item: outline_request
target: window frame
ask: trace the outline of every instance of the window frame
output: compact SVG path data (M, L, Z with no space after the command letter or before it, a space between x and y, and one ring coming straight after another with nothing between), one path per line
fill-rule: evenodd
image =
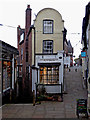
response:
M59 84L59 66L40 66L40 84ZM51 69L49 70L49 69ZM58 69L57 69L58 68ZM42 69L42 70L41 70ZM46 72L45 71L46 71ZM44 72L45 72L45 73ZM51 79L50 79L51 78Z
M53 30L54 23L53 20L49 19L44 19L46 20L43 20L43 34L53 34L54 31ZM48 21L52 22L52 28L51 32L45 32L45 23L44 22L50 22ZM50 27L49 25L48 27ZM47 27L47 26L46 25L46 27Z
M43 54L49 54L53 54L53 40L43 40ZM45 53L45 48L44 50L45 46L45 42L52 42L52 45L51 52L47 52ZM48 51L47 45L46 48Z

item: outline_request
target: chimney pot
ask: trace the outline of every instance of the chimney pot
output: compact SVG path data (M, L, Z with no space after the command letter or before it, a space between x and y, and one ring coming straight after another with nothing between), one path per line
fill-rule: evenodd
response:
M20 25L17 26L20 28Z
M30 5L27 5L27 8L30 8Z

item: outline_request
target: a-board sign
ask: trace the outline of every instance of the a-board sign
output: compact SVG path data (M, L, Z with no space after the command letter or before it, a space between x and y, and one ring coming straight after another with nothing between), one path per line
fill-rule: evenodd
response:
M78 113L76 114L83 113L87 113L87 99L78 99L77 102L77 111Z

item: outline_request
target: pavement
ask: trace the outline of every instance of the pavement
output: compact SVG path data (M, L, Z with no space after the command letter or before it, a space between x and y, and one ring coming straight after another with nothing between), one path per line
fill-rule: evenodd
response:
M69 72L69 68L68 67L65 71L65 77L64 75L65 81L64 79L65 87L65 94L63 96L63 102L53 101L42 101L41 104L33 106L33 104L5 104L2 108L2 118L77 118L76 111L77 101L76 103L77 99L82 99L80 98L87 99L87 90L83 88L82 84L82 80L81 67L71 67ZM74 70L77 69L77 71Z

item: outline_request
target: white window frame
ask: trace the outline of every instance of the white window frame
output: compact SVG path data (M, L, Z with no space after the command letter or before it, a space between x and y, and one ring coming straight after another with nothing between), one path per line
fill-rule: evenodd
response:
M53 54L53 40L43 40L43 53L46 54ZM50 43L51 43L51 44L50 45Z
M53 34L53 20L43 20L43 34Z

